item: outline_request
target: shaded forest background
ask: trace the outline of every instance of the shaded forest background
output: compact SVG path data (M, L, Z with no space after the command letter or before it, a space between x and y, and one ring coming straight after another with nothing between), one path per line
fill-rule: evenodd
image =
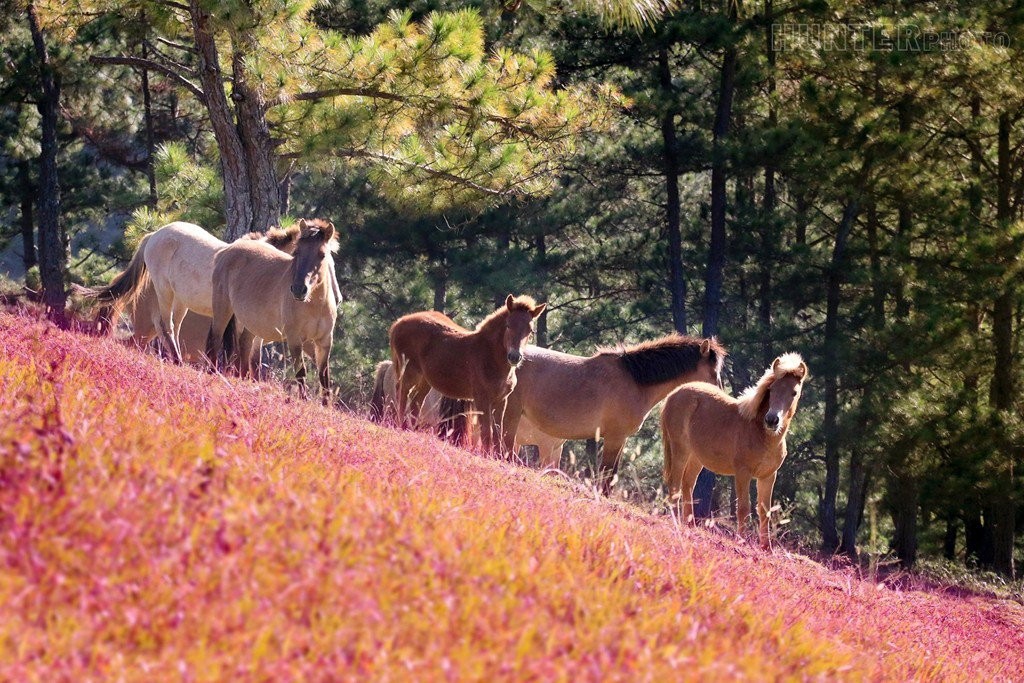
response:
M229 237L303 216L328 218L343 232L339 276L345 297L331 367L344 403L357 410L364 405L375 363L387 356L387 327L403 313L433 307L471 326L512 291L549 302L536 343L588 356L599 345L642 341L674 331L718 336L730 351L726 384L738 393L781 351L802 352L812 370L776 489L789 537L828 553L892 555L908 567L922 557L1014 575L1021 548L1022 424L1020 327L1024 310L1020 261L1024 199L1024 12L1016 3L918 2L685 2L662 13L660 3L597 3L604 15L585 13L583 2L197 2L0 2L0 242L10 291L25 286L56 313L64 311L69 283L106 281L126 262L140 234L174 219L190 220ZM637 501L659 499L661 450L654 416L627 448L619 489ZM562 465L583 477L594 454L575 443Z

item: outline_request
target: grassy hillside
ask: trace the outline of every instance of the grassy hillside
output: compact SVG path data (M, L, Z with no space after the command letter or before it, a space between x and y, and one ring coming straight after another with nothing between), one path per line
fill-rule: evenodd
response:
M1024 610L1015 603L886 589L782 552L770 555L702 530L677 529L667 518L652 517L570 490L556 479L453 449L427 436L399 432L288 397L275 387L229 380L162 363L109 341L67 334L27 319L0 312L0 680L158 679L545 680L673 680L699 678L1024 679Z

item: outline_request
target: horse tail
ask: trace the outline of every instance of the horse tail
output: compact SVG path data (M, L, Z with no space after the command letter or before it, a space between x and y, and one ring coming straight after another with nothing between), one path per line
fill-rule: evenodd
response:
M440 438L456 445L461 445L466 442L469 432L469 425L468 412L470 401L463 399L458 399L442 396L439 406L439 421L437 427L437 434Z
M391 365L391 361L383 361L377 364L375 371L374 384L370 402L370 420L380 423L384 421L387 394L385 384L387 370Z
M133 302L139 295L149 279L148 272L144 257L145 249L147 242L154 233L150 233L143 237L127 268L112 279L108 285L98 288L77 288L78 292L97 301L110 302Z

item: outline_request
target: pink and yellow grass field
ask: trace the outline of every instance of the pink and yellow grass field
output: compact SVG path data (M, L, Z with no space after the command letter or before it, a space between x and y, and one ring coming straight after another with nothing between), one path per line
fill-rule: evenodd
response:
M778 550L773 556L704 530L677 529L667 517L654 517L571 490L554 478L454 449L424 435L406 434L292 398L275 387L231 380L169 365L109 341L68 334L28 319L0 312L0 680L617 680L640 681L738 679L1024 680L1024 610L1016 603L887 589Z

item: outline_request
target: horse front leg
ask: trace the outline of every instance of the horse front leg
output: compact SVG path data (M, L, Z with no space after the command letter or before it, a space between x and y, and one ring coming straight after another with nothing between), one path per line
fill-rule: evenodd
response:
M322 402L325 407L329 404L330 394L329 358L332 345L332 339L328 339L325 343L321 342L316 345L314 353L314 358L316 363L321 390Z
M515 438L522 415L522 406L510 396L500 405L502 409L498 426L499 442L501 446L503 458L517 458L519 454L516 448Z
M300 398L304 399L309 398L305 384L306 371L302 348L302 344L292 344L289 340L288 345L289 354L291 358Z
M777 471L765 477L761 477L757 479L757 507L759 522L759 539L762 548L766 550L770 549L769 521L770 521L772 493L777 474Z

